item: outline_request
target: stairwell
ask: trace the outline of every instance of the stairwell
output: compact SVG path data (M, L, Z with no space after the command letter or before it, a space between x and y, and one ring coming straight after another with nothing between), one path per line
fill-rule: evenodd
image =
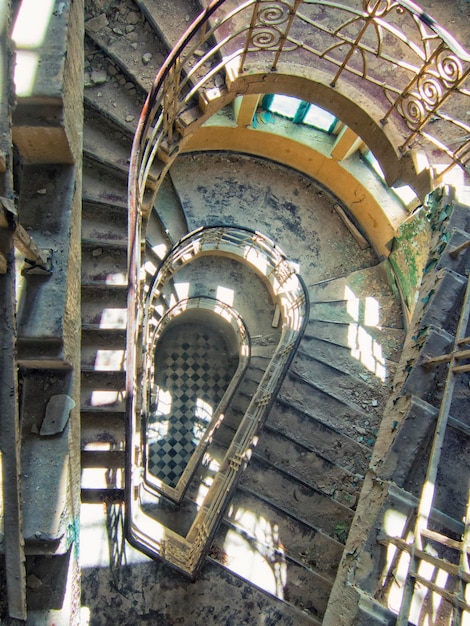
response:
M151 275L169 248L186 234L198 227L224 223L256 228L271 237L297 262L308 286L312 307L305 335L243 475L214 538L199 579L191 585L168 568L152 562L128 564L111 559L105 568L83 566L82 574L83 602L98 623L104 623L108 607L118 602L114 592L99 596L103 585L112 578L134 617L121 615L124 624L151 614L167 623L187 623L178 600L164 610L151 607L150 596L171 593L183 598L192 590L193 623L250 623L248 615L235 618L234 601L222 602L237 589L251 601L251 615L259 611L266 623L301 624L321 623L373 447L383 406L404 337L398 297L389 285L384 267L370 249L361 250L334 210L336 199L308 178L270 162L237 155L210 153L184 156L178 159L157 196L146 231L147 269ZM120 506L125 443L123 366L126 264L123 244L126 238L124 157L129 145L128 129L138 117L126 104L129 92L141 93L134 66L142 67L141 54L134 57L126 35L112 34L112 28L123 30L128 14L115 14L115 20L96 33L87 28L88 75L111 68L105 82L85 88L84 199L82 309L83 320L82 399L82 496L92 520L91 507L106 507L108 520ZM161 33L166 21L159 18L159 31L152 30L153 47L146 49L154 57L175 38L174 31ZM131 32L149 47L149 23L134 5ZM261 373L267 361L263 337L253 338L253 364ZM149 575L155 577L149 590L136 600L136 589L146 587ZM87 537L85 512L83 537Z
M293 360L210 544L196 581L189 580L163 561L148 558L125 542L126 372L128 233L128 170L133 137L146 93L164 59L206 3L193 1L126 0L120 3L88 0L86 8L82 215L80 428L81 466L81 623L86 624L293 624L336 624L338 614L328 601L338 607L351 579L361 597L358 624L395 623L381 596L375 597L376 572L348 571L367 497L357 513L365 478L367 488L386 438L382 417L389 410L391 387L399 395L413 394L413 409L418 406L424 417L406 465L396 461L409 444L417 415L399 400L395 410L406 414L403 424L389 418L395 442L384 462L383 478L398 485L398 494L391 488L391 499L404 497L412 520L417 475L422 479L429 450L429 423L434 421L440 398L442 364L435 378L423 377L401 357L406 331L400 297L388 262L345 226L340 210L348 208L322 185L298 171L263 158L222 150L183 153L172 164L162 184L156 168L148 175L143 205L161 185L149 211L143 250L143 281L147 290L158 267L171 247L196 228L224 224L256 229L271 238L299 268L308 290L311 314ZM57 494L68 492L68 457L62 441L38 437L48 399L72 393L71 367L58 340L30 340L26 305L19 316L19 343L23 388L21 421L23 444L24 499L27 570L26 590L31 621L43 619L43 608L51 609L50 618L58 620L61 599L69 603L77 620L77 597L70 598L55 583L67 579L66 567L75 578L74 533L66 514L56 520L36 490L48 462ZM70 207L74 187L71 165L25 166L19 205L24 215L33 207L24 224L49 246L41 200L56 193L47 220L61 214L61 200ZM247 375L214 442L213 447L225 451L270 359L276 324L273 306L261 331L252 337L252 355ZM440 248L436 260L439 276L429 293L445 300L451 294L458 308L469 254L449 255ZM468 444L466 378L456 388L445 460ZM456 537L466 530L452 514L452 503L464 499L459 485L446 497L453 473L444 471L439 491L438 522L447 521ZM451 306L447 313L424 313L437 347L448 348L456 331ZM222 263L206 258L196 278L208 295L223 278ZM467 207L460 207L449 229L453 248L468 241ZM379 561L386 538L367 525L366 563L370 553ZM255 320L262 306L250 284L246 287L246 305ZM199 100L200 110L188 110L180 121L179 132L210 104L205 95ZM54 326L47 296L39 288L43 326ZM179 510L198 510L198 493L189 487ZM158 157L171 162L172 145L162 145ZM423 360L420 343L410 349L420 367ZM370 523L384 523L373 502ZM25 292L30 298L38 278L31 278ZM174 283L161 298L166 311ZM216 73L212 85L223 92L224 84ZM69 500L65 495L56 508L66 512ZM37 531L57 521L49 536ZM235 125L231 108L222 113ZM59 250L56 267L66 264ZM60 436L64 441L69 435L69 424ZM394 585L389 576L384 589ZM439 391L432 395L434 380Z

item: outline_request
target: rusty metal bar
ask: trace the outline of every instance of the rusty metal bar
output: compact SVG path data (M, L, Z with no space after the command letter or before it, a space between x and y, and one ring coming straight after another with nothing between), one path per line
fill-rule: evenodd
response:
M297 13L298 9L303 0L295 0L294 5L289 12L289 16L285 30L280 40L280 44L275 56L274 60L272 64L272 70L276 70L279 59L283 51L284 46L288 38L291 27L294 19Z
M396 621L396 626L407 626L409 613L414 591L414 584L412 579L416 579L417 571L417 561L423 557L423 535L422 530L426 531L432 507L441 451L443 446L456 379L456 373L454 369L456 346L464 339L470 315L470 281L467 277L467 286L455 338L454 347L449 363L449 367L438 417L426 476L418 506L414 537L414 541L411 547L411 555L409 568L405 581L405 587L399 614Z
M459 254L462 251L470 246L470 239L469 239L449 252L449 254L452 258L456 258Z
M458 360L466 358L470 358L470 349L466 350L457 350L447 354L434 357L427 357L424 362L425 366L441 363L450 362L451 359L454 358Z

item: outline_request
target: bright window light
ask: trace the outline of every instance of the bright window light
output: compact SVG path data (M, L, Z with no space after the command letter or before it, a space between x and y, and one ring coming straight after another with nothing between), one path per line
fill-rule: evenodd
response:
M265 105L270 112L277 114L292 120L296 123L303 123L326 132L331 132L336 122L337 118L327 111L315 105L294 97L276 94L272 96L268 96L265 101Z
M332 128L336 122L336 117L330 113L326 111L315 105L310 105L309 109L307 113L304 118L303 122L314 127L327 132L331 132Z
M275 95L272 101L270 108L271 111L278 114L291 119L294 117L301 102L301 100L290 96L280 95Z

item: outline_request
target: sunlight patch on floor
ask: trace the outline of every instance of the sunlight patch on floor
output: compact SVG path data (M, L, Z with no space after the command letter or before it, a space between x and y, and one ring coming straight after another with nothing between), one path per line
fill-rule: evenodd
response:
M382 346L371 336L364 326L380 328L380 305L377 299L370 297L364 298L364 310L361 316L361 299L357 297L351 289L346 286L344 297L348 314L355 321L349 323L347 340L352 356L360 362L364 367L377 376L381 381L385 381L387 372L385 358L383 354Z
M127 308L105 308L102 312L100 323L100 328L105 329L126 329L127 325Z
M124 361L125 350L101 350L97 350L96 355L94 369L100 371L118 371L122 369Z

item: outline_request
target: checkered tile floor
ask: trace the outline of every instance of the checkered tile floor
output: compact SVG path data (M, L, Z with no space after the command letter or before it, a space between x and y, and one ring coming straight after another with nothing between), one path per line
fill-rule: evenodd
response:
M192 454L201 438L237 367L237 359L230 359L225 341L221 335L207 327L199 324L171 327L161 339L157 348L156 367L156 383L158 390L158 399L150 417L148 429L148 471L171 487L175 487Z

